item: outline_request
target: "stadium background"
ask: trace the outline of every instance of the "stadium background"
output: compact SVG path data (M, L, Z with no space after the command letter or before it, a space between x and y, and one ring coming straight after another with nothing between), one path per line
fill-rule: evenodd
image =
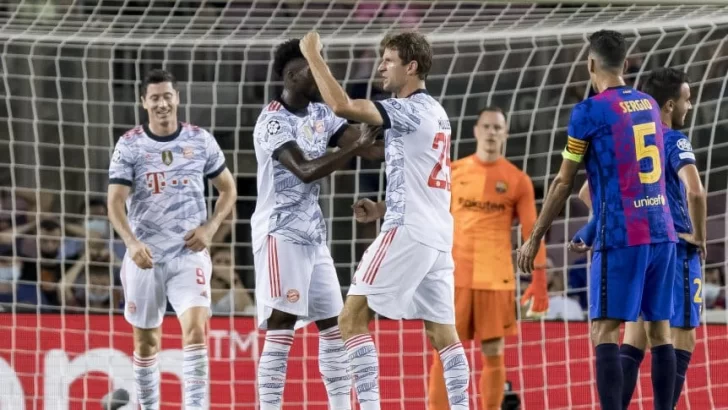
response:
M471 131L477 112L487 104L504 108L511 127L505 155L532 177L539 201L559 165L570 108L588 94L584 35L602 26L622 30L630 39L628 83L638 82L653 68L666 65L685 67L693 82L694 108L686 124L709 195L709 250L705 281L714 283L705 299L705 320L716 324L703 327L687 384L686 408L728 408L728 333L725 326L726 212L728 181L728 109L726 89L728 65L728 7L724 5L662 5L508 4L472 1L245 1L13 0L0 3L0 196L0 267L23 261L23 275L18 283L3 281L0 291L0 409L98 408L98 400L110 390L131 386L131 331L120 315L124 303L119 299L118 264L124 246L105 239L91 211L105 196L110 151L119 136L146 118L139 102L139 81L148 69L161 66L174 72L180 83L180 119L209 129L216 137L238 182L239 199L235 217L218 239L231 252L241 288L254 289L249 221L255 202L255 163L251 136L255 118L280 87L270 68L273 47L283 39L302 36L308 29L319 29L326 43L325 57L352 97L383 98L376 85L377 41L387 29L416 29L429 34L436 56L427 87L448 111L453 125L453 159L469 155L475 147ZM595 408L593 360L585 322L570 318L549 322L523 322L520 336L507 341L508 377L525 402L524 409ZM379 164L354 159L348 168L324 179L321 203L328 222L331 247L344 292L360 256L379 228L354 223L349 205L359 197L377 198L385 180ZM216 408L255 408L254 367L258 341L249 307L232 312L221 310L211 324L213 387L224 393L212 395ZM384 408L424 408L427 363L425 336L416 324L378 320L374 325L382 352L382 387ZM552 277L565 286L551 288L553 300L574 299L584 305L585 263L566 252L564 244L588 214L574 196L547 238ZM286 409L325 409L325 397L315 361L315 331L298 332L297 354L286 389ZM85 238L111 254L111 263L97 262L115 286L91 286L111 295L113 303L93 303L88 283L96 284L93 274L80 274L72 284L61 280L82 256ZM179 408L179 388L173 374L181 357L174 316L165 322L165 358L169 370L162 390L166 408ZM645 367L635 408L649 408L651 392ZM29 304L25 296L45 292L71 296ZM42 247L53 248L56 241L56 256L41 258ZM479 361L477 350L471 349L472 360Z

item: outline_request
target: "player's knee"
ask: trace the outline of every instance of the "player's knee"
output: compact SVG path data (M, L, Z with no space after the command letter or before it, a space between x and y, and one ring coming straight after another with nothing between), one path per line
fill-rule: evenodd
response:
M684 350L684 351L693 352L696 342L696 333L695 329L672 328L672 336L673 344L675 349Z
M451 325L438 324L436 323L425 321L425 327L426 333L433 348L439 351L448 346L459 341L455 326Z
M316 325L319 331L324 331L338 325L338 317L333 317L331 318L325 319L317 321L316 320Z
M146 329L134 328L134 352L140 357L149 357L158 353L159 351L161 335L158 329Z
M486 340L481 342L481 350L483 354L487 357L498 356L502 355L504 352L504 338L497 338L493 339Z
M625 324L625 332L623 342L623 344L627 344L641 350L646 350L647 346L647 336L645 327L642 322L629 322Z
M338 323L343 339L346 340L355 335L368 332L368 326L371 316L365 297L361 296L349 296L338 318Z
M183 337L183 342L184 346L194 345L199 344L204 344L206 343L204 326L194 326L185 330Z
M615 320L608 320L597 320L593 321L590 330L592 342L595 345L607 343L618 343L619 339L619 328L620 322Z
M285 330L294 329L297 320L297 316L284 312L277 310L273 310L267 322L268 323L267 328L270 330Z
M647 329L647 333L649 341L650 346L654 348L655 347L663 345L672 343L670 331L669 322L667 321L655 321L653 322L648 322Z

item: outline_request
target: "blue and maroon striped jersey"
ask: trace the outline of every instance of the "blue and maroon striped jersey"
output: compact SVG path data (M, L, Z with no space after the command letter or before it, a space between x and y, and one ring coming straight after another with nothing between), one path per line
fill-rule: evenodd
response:
M678 242L666 193L666 167L662 125L659 106L652 97L627 86L611 88L576 105L573 109L568 127L568 142L563 154L565 159L580 162L584 160L598 230L594 245L594 250L600 250L666 242Z

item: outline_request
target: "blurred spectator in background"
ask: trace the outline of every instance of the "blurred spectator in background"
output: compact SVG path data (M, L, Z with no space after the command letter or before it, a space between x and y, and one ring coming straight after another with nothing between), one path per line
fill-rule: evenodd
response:
M17 311L24 310L35 310L37 304L44 305L48 303L43 294L39 292L35 283L27 283L19 282L20 277L23 270L23 261L18 258L13 258L12 253L0 253L0 311L5 310L11 310L14 303Z
M575 260L568 271L568 288L569 290L568 295L576 299L585 311L588 307L587 284L587 259L585 256L581 256Z
M211 298L211 304L213 313L219 314L251 312L250 308L254 308L252 299L249 293L243 286L238 274L234 269L233 258L230 249L223 247L212 248L211 257L213 266L210 285L212 293Z
M99 240L88 240L86 249L82 257L76 260L74 264L61 275L57 289L57 298L61 305L72 307L84 307L102 309L117 307L122 296L119 288L120 284L119 269L113 265L114 259L108 249L109 241Z
M571 296L566 292L565 281L566 272L561 269L553 269L551 261L547 259L549 267L547 274L548 291L550 296L549 301L549 308L545 318L552 320L583 321L585 318L583 309L576 297Z
M37 248L38 258L25 253L27 246L23 246L23 252L21 255L24 259L23 267L21 275L21 280L40 284L41 292L47 300L48 304L55 306L59 304L57 293L57 284L61 277L63 269L62 262L57 259L57 256L61 247L61 230L60 226L57 222L50 220L44 220L40 222L40 230L37 237L24 241L34 245L32 248L36 248L35 244L38 244Z
M726 309L726 291L725 287L726 283L726 279L723 270L719 267L710 267L705 270L703 289L702 290L706 309Z
M107 209L105 200L94 198L89 200L87 207L83 202L79 209L79 213L75 216L67 218L65 224L66 238L64 238L63 246L58 255L58 259L78 259L81 255L87 238L96 239L105 239L107 240L111 238L111 228L107 216ZM123 244L115 244L114 249L114 253L117 258L122 259L125 251Z
M21 188L17 188L12 191L4 187L0 191L0 254L4 253L11 250L14 243L16 246L16 252L20 253L21 243L22 239L27 235L31 234L36 229L36 216L40 213L41 215L49 212L54 200L54 195L49 193L39 193L36 199L36 190ZM29 256L36 257L35 253Z

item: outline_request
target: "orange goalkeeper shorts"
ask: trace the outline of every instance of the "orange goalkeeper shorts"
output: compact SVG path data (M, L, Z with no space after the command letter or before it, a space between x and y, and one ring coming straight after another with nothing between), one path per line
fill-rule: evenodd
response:
M486 290L455 287L455 305L456 327L461 340L477 340L482 341L516 335L518 331L516 317L515 290Z

